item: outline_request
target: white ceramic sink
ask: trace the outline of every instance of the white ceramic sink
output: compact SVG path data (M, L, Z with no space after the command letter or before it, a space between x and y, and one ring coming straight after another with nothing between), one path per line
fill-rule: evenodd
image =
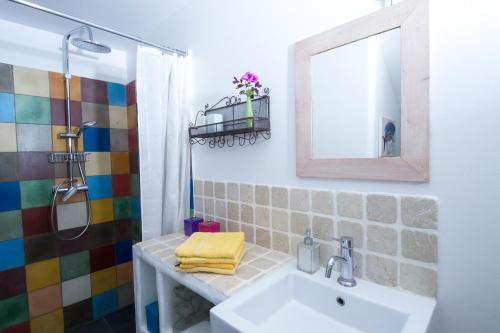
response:
M296 270L294 262L292 262L211 309L211 321L212 333L249 332L285 332L289 333L328 332L344 333L359 332L390 333L396 332L413 333L421 333L426 331L435 306L435 300L414 295L360 280L357 286L350 288L340 286L333 275L331 279L324 278L324 268L312 276Z

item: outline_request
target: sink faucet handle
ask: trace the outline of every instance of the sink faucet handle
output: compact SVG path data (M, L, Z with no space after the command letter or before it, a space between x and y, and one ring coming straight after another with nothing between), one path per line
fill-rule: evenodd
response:
M336 241L340 243L342 248L346 248L350 249L353 248L353 238L348 236L341 236L340 238L334 237L329 237L328 240L332 241Z

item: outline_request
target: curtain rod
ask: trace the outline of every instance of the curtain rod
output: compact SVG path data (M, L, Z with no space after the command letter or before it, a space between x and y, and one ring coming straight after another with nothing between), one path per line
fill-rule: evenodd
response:
M62 13L24 0L9 0L10 2L28 7L37 10L66 19L85 25L119 36L128 39L132 40L141 44L153 47L158 49L164 52L172 53L176 53L180 55L185 56L187 52L185 51L166 46L162 46L151 42L146 41L140 38L129 35L112 29L98 25L88 21L77 18L73 16Z

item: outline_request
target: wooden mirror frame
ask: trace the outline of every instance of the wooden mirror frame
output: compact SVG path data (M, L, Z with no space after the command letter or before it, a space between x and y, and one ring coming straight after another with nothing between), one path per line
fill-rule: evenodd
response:
M379 10L371 14L295 43L295 102L296 124L296 172L298 176L305 177L360 179L425 182L429 180L429 37L428 0L408 0ZM311 86L311 56L396 28L401 28L401 157L320 159L313 159L313 152Z

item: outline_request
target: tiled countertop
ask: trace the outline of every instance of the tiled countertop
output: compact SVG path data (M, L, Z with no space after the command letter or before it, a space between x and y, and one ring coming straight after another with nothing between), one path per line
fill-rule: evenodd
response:
M175 271L176 258L175 257L175 248L188 238L181 233L175 233L138 243L134 245L135 250L150 258L157 265L161 265L163 268L175 273L176 280L188 287L197 287L192 290L200 288L207 289L211 289L221 296L218 298L227 298L243 288L247 287L260 278L289 261L292 257L286 254L245 242L245 253L235 275L222 275L210 273L180 273ZM210 299L210 301L217 303L217 297ZM189 275L195 279L188 279Z

